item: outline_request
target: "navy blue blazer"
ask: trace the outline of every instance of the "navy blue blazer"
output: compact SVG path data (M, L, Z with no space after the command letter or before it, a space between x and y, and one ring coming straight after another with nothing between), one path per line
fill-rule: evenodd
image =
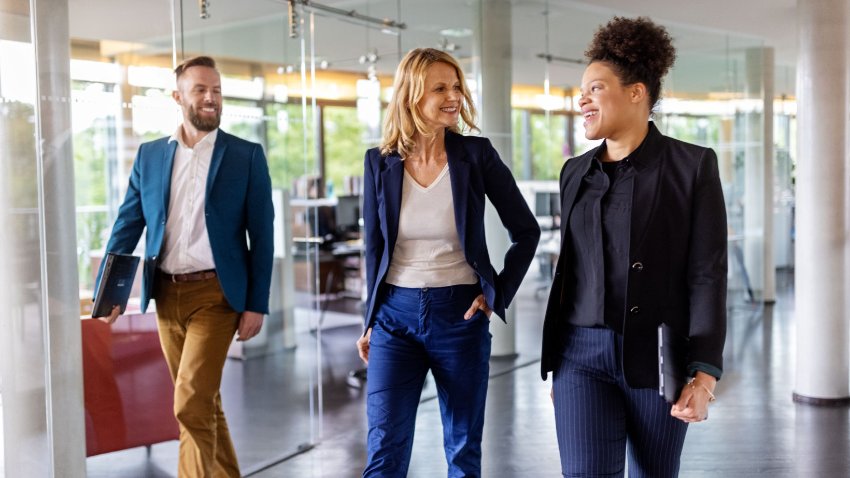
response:
M273 258L273 209L269 171L262 147L219 130L213 150L206 186L205 209L206 225L218 279L229 305L237 312L250 311L268 314ZM166 137L140 145L133 167L124 201L119 210L106 251L129 254L133 252L146 227L144 266L140 308L145 311L152 295L157 266L163 243L171 189L171 173L177 142ZM96 277L98 283L103 268Z
M515 295L534 256L540 235L540 228L518 188L510 170L504 164L488 139L480 137L465 136L446 130L445 141L458 236L468 264L475 270L488 305L504 320L505 310ZM365 321L366 329L372 325L376 304L383 291L385 277L391 261L397 238L404 168L402 158L396 153L383 157L377 147L366 151L364 168L364 209L365 255L368 295ZM497 272L491 263L485 239L484 220L485 196L489 198L509 234L511 245L505 254L503 271Z
M642 160L633 163L637 171L634 181L629 239L629 268L624 316L622 364L627 383L634 388L658 388L657 326L664 322L689 339L689 368L703 370L719 378L722 372L722 359L726 330L727 232L725 205L715 153L710 149L663 136L652 122L640 153ZM566 322L566 309L571 308L573 287L568 283L565 248L570 237L566 230L579 187L599 147L566 162L561 172L560 185L562 207L561 234L562 248L551 289L544 321L541 369L543 379L559 366L562 339Z

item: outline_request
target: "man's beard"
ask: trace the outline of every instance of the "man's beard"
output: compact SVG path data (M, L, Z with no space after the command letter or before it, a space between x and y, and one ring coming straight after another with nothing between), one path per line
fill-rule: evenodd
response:
M201 117L197 112L194 105L190 105L189 110L189 119L191 124L200 131L211 132L219 127L221 118L220 111L217 111L214 117Z

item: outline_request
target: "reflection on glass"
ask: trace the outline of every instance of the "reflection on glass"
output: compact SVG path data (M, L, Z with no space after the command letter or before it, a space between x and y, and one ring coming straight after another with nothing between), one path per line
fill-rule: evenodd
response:
M38 168L36 149L36 122L34 49L28 38L16 40L0 39L0 172L0 241L5 247L0 259L0 303L4 304L4 312L0 316L0 374L0 414L0 432L4 437L4 447L0 448L0 474L6 469L9 476L42 476L47 474L48 438L45 410L44 338L42 306L43 302L41 249ZM0 32L5 27L0 19Z

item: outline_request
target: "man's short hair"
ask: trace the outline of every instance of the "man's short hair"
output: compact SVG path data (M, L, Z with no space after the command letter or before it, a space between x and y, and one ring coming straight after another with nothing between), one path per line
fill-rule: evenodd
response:
M216 69L216 64L214 59L210 57L206 56L198 56L186 60L176 67L174 71L177 81L181 77L184 72L188 69L195 66L202 66L211 68Z

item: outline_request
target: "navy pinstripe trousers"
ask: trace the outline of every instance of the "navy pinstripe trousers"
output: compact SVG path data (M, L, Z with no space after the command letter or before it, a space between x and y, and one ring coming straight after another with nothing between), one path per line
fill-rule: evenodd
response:
M563 477L624 477L625 458L628 454L629 478L661 478L677 476L687 427L686 423L670 416L671 405L665 402L655 389L632 389L625 383L621 362L623 341L621 335L607 328L596 328L568 326L563 342L560 366L554 372L553 385L556 426Z

